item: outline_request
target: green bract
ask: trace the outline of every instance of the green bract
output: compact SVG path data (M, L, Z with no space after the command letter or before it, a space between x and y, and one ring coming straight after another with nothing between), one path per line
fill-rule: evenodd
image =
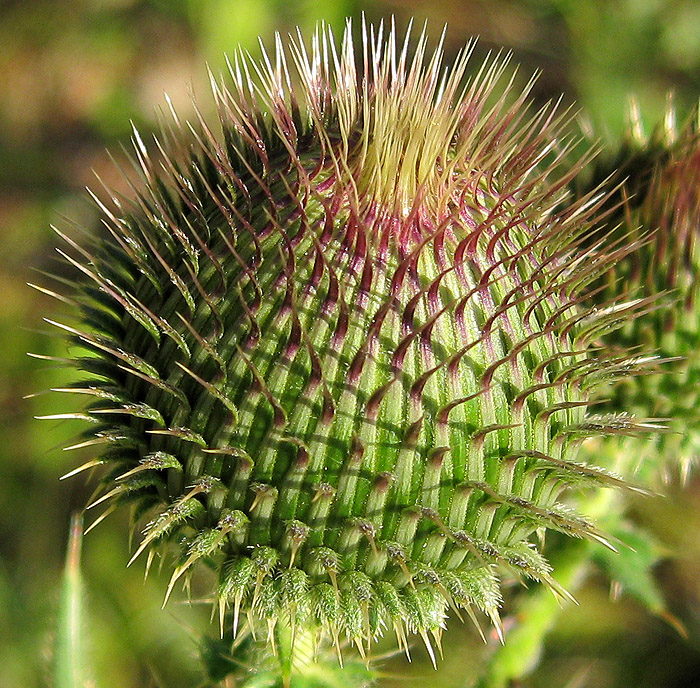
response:
M307 46L299 35L258 65L239 54L233 62L231 83L213 83L223 136L173 121L156 145L164 154L153 160L137 133L134 144L145 188L132 202L115 198L101 206L110 235L85 248L70 240L66 259L82 273L78 325L59 325L89 354L74 361L90 377L63 390L95 397L82 415L93 422L79 446L93 445L105 470L101 493L92 505L133 505L144 532L133 557L176 551L168 593L202 561L217 569L220 583L212 593L223 624L259 626L272 636L277 624L325 633L337 644L345 636L363 652L384 629L394 630L402 647L409 632L439 640L449 609L482 609L498 625L499 571L508 570L559 589L532 535L541 528L606 542L595 526L558 501L570 485L622 485L620 478L577 460L577 448L586 437L641 429L631 415L586 415L596 386L637 367L638 361L593 346L602 332L646 307L644 299L583 308L584 289L631 249L624 246L606 254L585 244L603 199L593 194L567 205L564 192L583 162L564 168L570 144L561 133L568 120L550 107L529 114L524 94L503 83L505 62L488 61L464 87L469 48L444 72L441 49L425 60L426 38L396 46L396 35L364 26L357 55L349 31L337 47L329 31L318 31Z

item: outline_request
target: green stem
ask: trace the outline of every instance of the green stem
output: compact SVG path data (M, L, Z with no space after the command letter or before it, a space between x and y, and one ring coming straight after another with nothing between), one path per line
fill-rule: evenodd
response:
M80 572L80 561L83 530L82 523L82 513L77 513L72 515L66 562L57 625L57 631L55 647L54 678L54 688L83 688L84 684L81 633L81 605L82 588Z

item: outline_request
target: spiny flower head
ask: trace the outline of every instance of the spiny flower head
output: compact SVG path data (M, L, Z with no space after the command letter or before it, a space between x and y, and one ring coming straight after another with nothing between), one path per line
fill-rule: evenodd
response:
M667 374L629 378L617 386L608 404L610 408L647 413L668 419L670 432L657 435L655 442L647 445L648 471L661 472L664 479L675 466L685 477L700 452L700 320L698 316L698 293L700 289L700 132L697 115L680 127L672 103L668 106L663 122L648 136L644 132L638 107L633 103L630 109L630 126L626 142L617 151L598 161L597 177L608 176L620 185L612 199L619 204L610 221L618 225L613 236L625 235L638 241L638 249L613 266L600 293L605 300L621 290L640 296L666 292L670 307L657 309L605 336L606 345L628 350L635 347L643 351L653 351L668 361Z
M469 48L444 70L440 47L427 59L425 37L398 45L395 33L364 26L357 55L348 28L339 47L328 30L318 30L308 45L299 35L258 64L239 53L231 65L232 83L212 81L223 137L216 137L203 121L191 128L174 119L155 143L163 155L153 160L137 133L133 139L144 186L131 201L116 196L100 204L110 235L87 248L66 237L71 250L63 255L84 277L74 302L79 323L58 325L89 354L74 360L88 378L61 390L94 398L80 416L93 423L78 446L93 446L105 477L92 506L131 506L142 535L133 557L175 556L167 595L203 561L218 571L219 586L211 592L223 627L259 626L272 637L276 628L319 630L337 645L346 637L362 652L388 628L406 650L408 632L439 640L450 607L473 618L479 608L498 626L499 572L510 571L560 590L532 537L544 528L606 542L594 525L559 502L567 486L621 486L620 478L577 460L578 446L590 435L636 432L641 426L630 415L587 415L595 386L635 367L626 355L610 356L593 345L601 333L646 307L644 299L584 309L585 287L632 248L623 246L602 255L598 246L583 247L602 199L593 194L567 205L562 198L583 161L565 169L567 118L548 106L532 114L504 76L506 60L488 60L465 85Z

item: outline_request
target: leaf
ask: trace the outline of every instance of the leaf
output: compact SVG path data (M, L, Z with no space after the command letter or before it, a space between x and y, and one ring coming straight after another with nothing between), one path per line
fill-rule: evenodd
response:
M615 553L604 548L593 548L593 559L607 574L618 591L628 594L646 607L649 611L665 620L685 637L686 632L680 621L671 615L667 609L665 600L654 576L654 568L663 557L663 548L650 533L627 524L607 529L626 546L621 547L619 552Z

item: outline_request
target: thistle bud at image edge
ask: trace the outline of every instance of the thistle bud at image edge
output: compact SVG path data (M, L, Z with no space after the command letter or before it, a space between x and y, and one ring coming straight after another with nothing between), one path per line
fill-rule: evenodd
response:
M616 473L583 460L578 449L587 438L644 433L658 424L621 411L597 414L592 407L610 383L655 365L655 356L599 345L610 332L654 307L656 296L589 298L590 286L638 247L638 238L607 239L605 194L598 187L574 200L567 190L594 153L575 154L577 141L566 132L572 115L554 105L531 108L532 79L521 93L506 58L492 57L473 68L469 43L446 68L441 44L430 50L425 32L416 38L364 23L347 29L338 43L329 29L278 40L259 62L240 51L229 60L230 75L211 79L220 133L204 119L186 123L173 111L150 143L133 130L136 181L130 198L108 191L93 195L106 228L100 237L63 238L62 258L78 277L70 288L38 287L69 305L61 322L50 320L68 339L77 375L59 391L88 401L80 411L49 416L81 418L88 428L71 449L89 447L93 458L70 474L98 467L102 481L88 507L102 511L96 520L129 506L135 538L130 562L162 558L169 577L166 600L200 568L212 568L218 581L209 594L222 635L235 636L245 628L273 642L276 632L307 633L338 647L350 643L365 657L379 637L390 631L406 653L415 633L433 656L449 617L488 618L499 634L503 576L533 580L566 597L542 551L543 533L550 530L613 547L596 525L566 503L572 488L638 489Z
M700 265L698 234L700 227L700 143L699 109L686 122L679 122L673 99L669 97L663 119L649 134L645 133L639 106L633 99L629 114L630 125L623 144L612 146L592 164L594 179L612 178L618 191L609 196L609 205L614 208L608 222L617 238L624 235L639 243L639 248L622 261L611 267L596 298L611 299L622 283L630 295L665 294L666 307L655 309L646 317L630 321L604 337L605 346L656 352L664 361L664 375L641 375L628 378L611 390L605 409L650 414L667 419L669 431L657 434L650 441L645 437L632 451L638 456L639 474L653 482L671 482L677 474L685 484L700 453L700 406L698 402L699 344L699 321L697 311Z

